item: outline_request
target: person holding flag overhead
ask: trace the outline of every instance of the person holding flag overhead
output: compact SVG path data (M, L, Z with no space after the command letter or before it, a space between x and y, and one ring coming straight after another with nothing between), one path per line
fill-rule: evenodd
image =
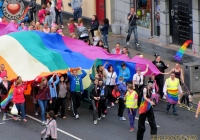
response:
M77 110L81 103L81 101L83 90L83 86L82 79L88 74L83 70L81 69L83 68L79 68L82 72L82 74L78 75L77 73L77 69L70 69L69 67L68 72L67 74L70 81L70 88L72 100L72 107L75 118L75 119L79 119L79 116ZM72 75L71 73L72 71Z
M167 115L169 112L169 110L172 104L173 108L173 113L176 117L178 115L177 113L177 109L176 104L177 104L179 100L178 95L179 93L182 94L182 89L180 85L179 79L175 78L175 72L171 72L171 74L170 78L166 79L166 80L163 90L164 93L167 98L168 103L166 111Z
M154 103L155 102L151 101L152 91L153 81L149 80L148 83L148 85L143 88L141 94L143 95L141 99L139 98L138 97L138 101L141 100L139 106L139 116L138 127L137 136L137 140L143 140L143 138L145 130L145 122L147 117L149 124L151 128L151 135L154 136L152 135L157 135L157 128L156 124L155 119L153 108Z

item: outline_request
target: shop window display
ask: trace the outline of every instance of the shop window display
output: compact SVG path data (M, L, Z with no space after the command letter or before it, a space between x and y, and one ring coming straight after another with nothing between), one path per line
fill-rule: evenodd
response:
M151 5L151 0L138 0L136 1L137 7L137 14L139 17L137 25L145 28L151 29L151 7L152 3Z
M158 36L160 35L160 0L154 0L154 6L155 4L154 8L155 6L154 11L155 15L153 16L155 16L154 21L154 34Z

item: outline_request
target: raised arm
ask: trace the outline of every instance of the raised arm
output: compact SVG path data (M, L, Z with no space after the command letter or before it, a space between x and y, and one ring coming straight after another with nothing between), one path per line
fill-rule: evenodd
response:
M174 71L174 68L173 68L168 72L164 73L160 73L165 75L169 74Z
M184 82L183 70L181 68L181 78L183 84Z
M148 72L149 66L147 63L145 71L141 73L144 75Z
M79 76L82 78L84 78L87 74L84 70L83 71L81 67L80 69L82 72L83 73Z
M67 74L69 80L71 80L71 76L72 77L70 72L70 68L69 67Z

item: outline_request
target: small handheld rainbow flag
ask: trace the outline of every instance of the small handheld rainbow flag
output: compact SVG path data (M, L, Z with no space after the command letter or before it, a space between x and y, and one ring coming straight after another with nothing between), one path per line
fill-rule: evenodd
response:
M25 17L28 12L29 8L28 10L28 5L25 10L24 11L24 12L19 20L21 21L24 20Z
M177 59L175 60L180 61L182 59L183 55L184 54L186 49L191 42L192 44L192 41L191 40L187 40L181 47L177 52L175 56L174 55L174 59Z
M2 104L0 104L2 109L4 109L11 100L12 100L13 96L14 89L14 85L12 85L8 93L6 98L0 103Z

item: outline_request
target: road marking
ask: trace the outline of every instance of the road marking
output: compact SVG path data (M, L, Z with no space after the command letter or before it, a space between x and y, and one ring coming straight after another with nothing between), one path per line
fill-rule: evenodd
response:
M69 133L58 128L57 129L58 131L73 138L77 140L83 140ZM43 122L38 119L29 115L26 115L27 117L41 123Z
M3 123L0 123L1 124L5 124L5 122L1 122Z
M136 120L139 120L139 118L135 117ZM145 123L149 124L148 120L147 122L146 120ZM158 129L160 126L157 125Z

